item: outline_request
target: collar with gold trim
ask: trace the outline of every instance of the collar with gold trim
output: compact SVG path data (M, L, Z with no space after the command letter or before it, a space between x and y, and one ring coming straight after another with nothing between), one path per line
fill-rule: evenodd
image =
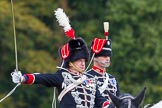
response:
M101 74L104 74L105 72L106 71L102 69L95 66L93 66L92 69L97 72Z

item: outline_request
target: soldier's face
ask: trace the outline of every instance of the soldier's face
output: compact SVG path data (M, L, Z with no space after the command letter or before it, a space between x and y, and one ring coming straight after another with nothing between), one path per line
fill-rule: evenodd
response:
M106 68L110 66L110 57L108 56L100 56L95 58L98 64L99 65L104 68Z
M79 70L84 71L85 69L85 59L79 59L77 60L73 62L72 62Z

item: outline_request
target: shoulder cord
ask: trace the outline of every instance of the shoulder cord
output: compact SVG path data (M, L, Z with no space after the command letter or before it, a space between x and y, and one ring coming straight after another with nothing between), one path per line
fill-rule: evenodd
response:
M11 0L12 11L13 19L13 24L14 36L15 48L15 52L16 66L16 71L18 71L18 66L17 53L16 39L16 35L15 24L14 11L13 5L13 1ZM0 102L1 102L11 95L16 89L17 87L21 85L21 83L18 83L5 97L0 100Z
M65 94L80 84L83 83L84 80L88 78L84 75L75 81L78 83L74 83L74 82L70 84L65 88L62 90L58 97L59 102L60 102Z

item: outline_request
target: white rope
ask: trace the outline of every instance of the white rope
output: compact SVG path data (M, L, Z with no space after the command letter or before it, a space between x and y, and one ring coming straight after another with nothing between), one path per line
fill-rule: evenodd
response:
M60 102L65 94L80 84L83 83L83 80L84 82L87 77L84 75L81 76L81 77L74 82L70 84L65 88L62 90L58 97L59 102Z
M134 99L134 97L132 96L126 96L119 98L122 99L126 99L127 98Z
M148 107L152 104L148 104L143 107L145 108L150 108L152 107Z
M14 36L14 40L15 44L14 42L15 48L15 55L16 67L16 71L18 71L18 65L17 52L17 47L16 42L17 44L16 39L16 34L15 25L15 21L14 12L13 1L11 0L12 11L13 19L13 24Z
M54 86L53 98L52 104L52 108L56 108L56 88Z
M14 42L15 48L15 53L16 67L16 71L18 71L18 65L17 54L17 50L16 39L16 35L15 24L14 11L13 5L13 1L11 0L12 11L13 19L13 24L14 36L14 40L15 44ZM21 83L18 83L5 97L0 100L0 102L1 102L11 95L16 89L17 87L21 85Z
M17 87L21 85L21 83L18 83L6 96L0 100L0 102L1 102L11 95L15 90Z
M128 103L128 108L131 108L131 100L129 98Z
M91 64L93 59L95 55L95 53L93 53L93 54L89 63L89 64L85 70L85 72L86 72Z

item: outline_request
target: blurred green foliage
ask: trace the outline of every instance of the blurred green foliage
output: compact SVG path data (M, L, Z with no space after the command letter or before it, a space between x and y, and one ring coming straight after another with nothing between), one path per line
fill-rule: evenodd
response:
M161 54L162 48L162 37L160 36L162 33L162 20L161 16L162 10L162 1L158 0L154 1L150 0L127 0L123 1L119 0L79 0L81 1L73 0L21 0L13 0L14 4L14 10L16 26L17 43L18 53L18 61L19 69L24 73L32 73L36 72L45 73L54 73L56 70L56 66L60 64L60 60L58 52L58 48L67 42L68 38L64 34L63 28L59 26L54 15L54 10L59 7L63 8L69 17L70 23L74 29L77 37L81 37L85 39L90 49L91 40L95 37L104 38L103 23L105 21L109 21L110 25L109 33L109 37L112 41L113 55L111 58L111 65L106 71L113 75L118 79L122 93L128 92L136 96L139 91L145 86L148 87L143 105L156 103L162 99L161 95L162 91L161 81L162 75L162 58ZM1 58L0 63L0 98L4 97L15 85L12 82L10 74L15 68L15 55L13 30L11 5L10 0L0 0L0 7L0 55ZM51 107L53 95L53 88L47 88L36 85L37 86L20 85L13 94L0 104L0 107L5 108L38 108Z

